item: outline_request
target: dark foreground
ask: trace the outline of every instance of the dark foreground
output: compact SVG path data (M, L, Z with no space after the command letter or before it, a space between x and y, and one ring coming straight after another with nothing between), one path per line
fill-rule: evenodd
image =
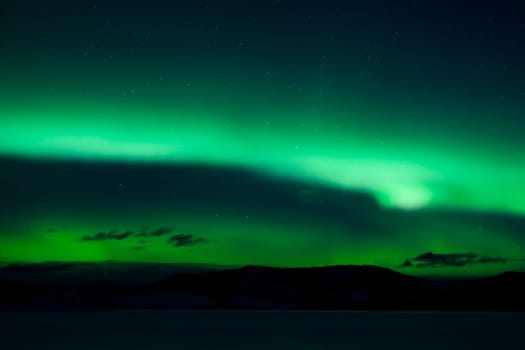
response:
M156 349L252 349L287 349L358 349L362 350L371 349L441 349L522 349L525 342L525 313L413 312L359 312L283 311L115 311L111 312L10 312L0 313L0 334L2 349L77 349L115 349Z

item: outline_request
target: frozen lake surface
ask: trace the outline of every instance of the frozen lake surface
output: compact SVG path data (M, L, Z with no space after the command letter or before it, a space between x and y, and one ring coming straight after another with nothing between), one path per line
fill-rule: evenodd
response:
M459 312L455 313L393 312L358 312L260 311L112 311L106 312L0 312L0 336L2 349L51 349L56 350L133 349L226 349L230 350L243 349L258 350L299 349L303 350L318 349L419 349L499 349L523 349L525 345L525 313L479 313Z

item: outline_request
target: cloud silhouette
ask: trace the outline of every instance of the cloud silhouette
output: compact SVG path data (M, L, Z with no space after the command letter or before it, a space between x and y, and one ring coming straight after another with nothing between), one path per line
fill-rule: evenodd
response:
M119 240L123 240L128 238L139 237L158 237L166 235L174 231L175 227L172 226L162 227L154 229L147 226L140 229L140 231L127 231L119 233L118 229L107 232L100 232L94 235L90 236L89 235L85 236L80 240L84 241L96 241Z
M157 229L152 230L150 227L143 227L140 232L136 234L136 237L157 237L165 235L170 233L174 231L176 227L170 226L168 227L161 227Z
M489 263L504 263L509 261L508 259L500 257L491 257L483 256L479 258L478 263L482 264Z
M413 265L410 259L406 259L404 263L399 266L399 268L412 267L413 267Z
M194 235L186 234L178 234L173 236L168 239L168 243L172 244L175 247L182 247L193 246L197 244L205 243L206 241L204 238L200 237L195 237Z
M114 231L106 232L100 232L92 236L84 236L81 241L96 241L117 240L123 240L130 237L135 233L131 231L127 231L120 233L116 230L112 230Z
M504 263L509 261L508 258L483 256L475 253L463 253L441 254L437 254L432 252L428 252L410 259L406 259L404 263L399 266L399 268L405 268L409 267L424 268L454 267L462 267L477 264L500 263Z

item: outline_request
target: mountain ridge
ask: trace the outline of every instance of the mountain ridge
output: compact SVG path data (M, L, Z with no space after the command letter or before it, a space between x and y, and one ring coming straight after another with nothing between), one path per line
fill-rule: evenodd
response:
M0 309L7 310L134 309L247 309L269 310L274 309L309 310L474 310L525 311L525 273L513 271L487 277L469 280L433 280L409 275L386 268L372 265L339 265L319 267L275 267L248 265L238 268L200 271L179 271L171 273L167 270L165 276L154 281L131 284L108 279L101 275L98 280L85 283L70 283L66 280L35 281L19 279L5 279L6 267L0 269Z

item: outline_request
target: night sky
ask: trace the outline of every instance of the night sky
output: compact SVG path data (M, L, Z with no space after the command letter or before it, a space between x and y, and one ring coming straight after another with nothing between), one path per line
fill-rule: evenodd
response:
M106 261L192 263L226 265L315 266L341 264L374 264L417 275L477 276L525 268L525 6L523 1L364 0L164 1L35 1L21 0L0 6L0 263Z

